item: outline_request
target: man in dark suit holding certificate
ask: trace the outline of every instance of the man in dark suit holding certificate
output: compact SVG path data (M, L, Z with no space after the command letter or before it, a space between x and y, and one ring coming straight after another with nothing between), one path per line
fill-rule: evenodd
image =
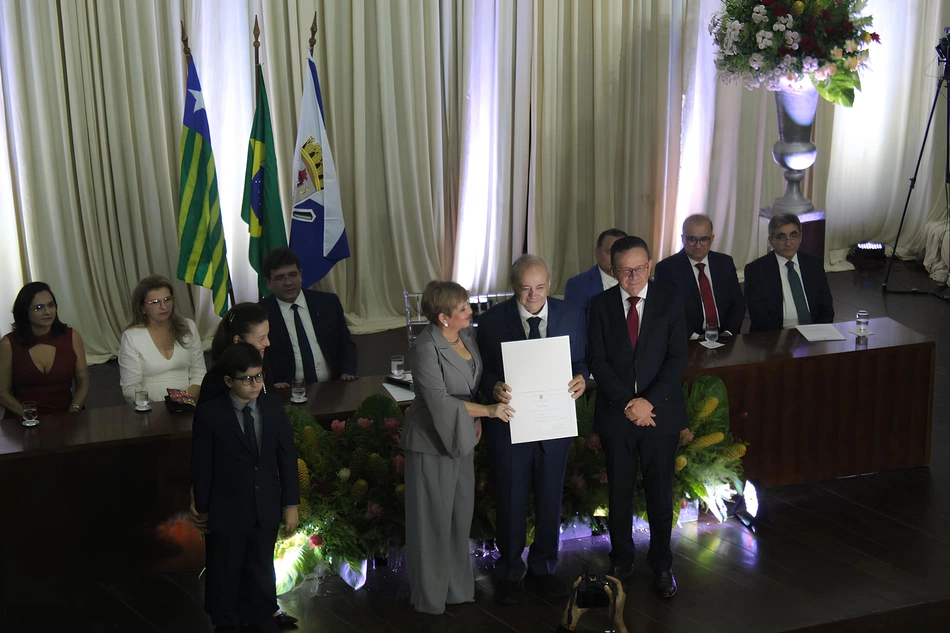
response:
M496 543L501 555L495 567L496 599L501 604L516 604L525 566L521 557L526 541L526 519L529 492L533 492L536 518L535 538L528 555L528 578L553 598L567 596L567 585L554 575L557 565L561 511L561 496L568 453L573 438L567 438L512 444L508 423L497 419L484 419L483 424L496 491ZM515 297L495 306L480 318L477 331L477 341L484 367L479 389L493 402L510 403L512 388L506 384L501 345L505 342L569 335L573 377L566 387L575 399L584 393L588 371L585 360L586 322L583 312L574 305L548 297L550 279L547 267L542 259L533 255L523 255L512 266L511 281Z
M687 360L687 330L682 297L676 289L650 281L651 258L648 245L640 238L631 236L616 241L610 250L613 271L620 284L591 299L589 311L588 363L598 387L594 427L600 435L606 458L609 495L610 575L627 582L631 576L635 550L632 535L632 514L638 466L642 474L650 526L650 544L647 561L655 573L655 587L661 597L672 597L676 591L670 544L673 516L673 486L675 457L681 432L687 425L686 405L680 384Z

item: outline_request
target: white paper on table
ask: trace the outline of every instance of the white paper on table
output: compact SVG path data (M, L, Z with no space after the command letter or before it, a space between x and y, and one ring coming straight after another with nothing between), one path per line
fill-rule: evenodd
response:
M509 424L512 444L577 436L576 407L567 387L573 377L569 336L561 336L529 340L505 342L501 345L506 384L512 388L511 408L517 411Z
M415 393L411 390L401 386L386 382L384 382L383 385L393 399L397 402L404 402L413 400L415 397Z
M810 324L808 325L797 325L796 328L809 342L846 340L845 336L832 324Z
M707 341L707 340L700 341L700 345L708 349L715 349L726 345L723 343Z

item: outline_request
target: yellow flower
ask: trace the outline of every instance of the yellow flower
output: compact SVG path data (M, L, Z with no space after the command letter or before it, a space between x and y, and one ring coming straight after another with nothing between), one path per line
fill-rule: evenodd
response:
M805 5L801 0L799 0L791 4L790 11L793 16L798 17L803 13Z
M682 455L676 456L675 465L675 472L679 472L686 466L687 462L687 458Z
M306 454L311 460L316 461L318 448L318 437L315 429L311 426L305 426L301 431L301 441L306 450Z
M860 35L860 39L864 42L866 43L870 43L872 38L870 33L865 31Z
M844 51L843 52L842 48L836 46L836 47L832 48L830 53L833 60L842 60Z
M703 420L711 415L715 411L718 406L719 402L716 397L710 397L704 404L703 408L700 411L697 416L697 420Z
M363 479L358 479L351 488L350 493L351 498L355 501L359 501L367 494L369 486L368 482Z
M308 491L311 486L311 482L308 469L304 460L298 458L297 462L298 472L298 477L301 493L304 494Z
M743 444L737 444L727 448L723 453L723 458L727 461L732 461L743 457L747 451L747 447Z
M723 441L725 435L721 432L716 432L711 434L705 435L695 439L690 446L695 449L699 449L708 447Z
M311 514L311 511L309 503L305 498L301 497L300 502L297 507L298 519L301 524L310 518Z
M850 57L845 60L845 64L848 69L852 71L856 71L860 65L860 61L858 57Z

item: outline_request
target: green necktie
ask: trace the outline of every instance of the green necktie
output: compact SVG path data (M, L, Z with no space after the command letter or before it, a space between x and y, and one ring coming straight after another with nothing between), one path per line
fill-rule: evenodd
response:
M788 280L798 317L799 324L803 325L811 323L811 317L808 309L802 284L799 276L795 269L795 263L790 260L785 264L788 270Z

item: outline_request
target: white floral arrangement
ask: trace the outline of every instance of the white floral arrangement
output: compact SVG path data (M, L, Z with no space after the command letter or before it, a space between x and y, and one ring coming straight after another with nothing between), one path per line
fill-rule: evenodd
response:
M860 15L866 7L866 0L724 0L722 10L715 14L708 28L718 48L715 62L721 78L727 81L739 81L751 90L763 85L770 90L781 90L808 77L822 97L831 102L850 107L853 103L855 89L860 90L859 71L867 65L869 54L868 47L872 42L880 43L880 35L870 30L874 18Z

